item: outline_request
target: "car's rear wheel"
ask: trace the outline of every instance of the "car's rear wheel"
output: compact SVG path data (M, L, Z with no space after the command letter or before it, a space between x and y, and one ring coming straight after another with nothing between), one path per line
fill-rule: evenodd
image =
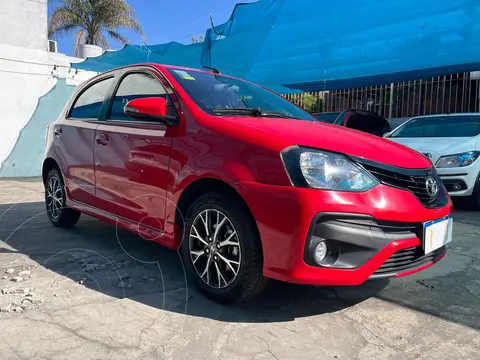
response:
M182 252L187 271L204 294L211 299L224 303L232 303L244 301L258 294L266 284L266 280L262 274L263 258L261 244L257 228L247 208L234 197L216 193L209 193L202 196L194 202L188 211L186 219L185 233L182 246Z
M53 225L57 227L66 227L64 228L72 227L77 223L80 217L81 213L66 206L66 193L63 178L59 170L54 168L49 171L45 183L45 201L48 218Z

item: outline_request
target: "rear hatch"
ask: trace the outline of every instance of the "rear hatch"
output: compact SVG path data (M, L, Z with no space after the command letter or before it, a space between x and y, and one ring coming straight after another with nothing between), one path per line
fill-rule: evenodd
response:
M347 122L346 127L354 129L374 135L378 136L382 136L391 130L388 120L376 114L367 112L355 112L349 117Z

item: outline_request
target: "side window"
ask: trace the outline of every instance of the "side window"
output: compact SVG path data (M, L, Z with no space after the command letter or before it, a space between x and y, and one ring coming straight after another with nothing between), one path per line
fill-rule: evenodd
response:
M97 119L100 113L103 102L113 84L113 78L108 78L95 83L82 92L80 96L76 100L71 110L70 111L69 118L80 119Z
M136 121L124 114L124 106L130 101L134 99L148 97L161 97L166 99L167 103L167 113L173 116L177 116L175 107L162 84L152 75L148 73L133 73L126 76L121 82L114 97L112 107L108 119L115 120L125 120Z

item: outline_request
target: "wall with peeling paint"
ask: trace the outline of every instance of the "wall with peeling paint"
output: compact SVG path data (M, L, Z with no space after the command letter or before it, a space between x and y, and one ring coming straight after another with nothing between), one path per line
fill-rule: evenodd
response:
M70 64L82 60L55 53L39 50L34 50L0 43L0 95L2 110L0 117L0 177L7 177L40 176L41 160L38 156L39 151L43 154L45 139L45 129L48 124L56 120L61 110L65 106L77 85L96 74L92 72L77 72L70 70Z
M46 127L50 124L52 119L56 119L75 90L75 86L71 85L67 85L65 79L59 79L52 89L46 94L39 99L37 107L32 116L20 132L12 150L2 164L0 171L0 177L31 177L39 175L43 156L45 151L45 145Z

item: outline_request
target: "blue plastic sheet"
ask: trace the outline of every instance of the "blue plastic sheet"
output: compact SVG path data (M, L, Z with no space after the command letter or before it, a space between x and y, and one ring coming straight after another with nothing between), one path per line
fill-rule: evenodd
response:
M148 61L199 68L206 65L218 68L224 73L243 78L269 87L283 93L345 88L378 84L439 75L455 72L480 71L480 2L473 0L353 0L331 1L307 0L263 0L255 3L237 4L228 22L206 31L204 44L184 45L173 42L154 46L126 46L122 51L105 53L102 57L88 59L72 66L88 70L103 71L119 66Z

